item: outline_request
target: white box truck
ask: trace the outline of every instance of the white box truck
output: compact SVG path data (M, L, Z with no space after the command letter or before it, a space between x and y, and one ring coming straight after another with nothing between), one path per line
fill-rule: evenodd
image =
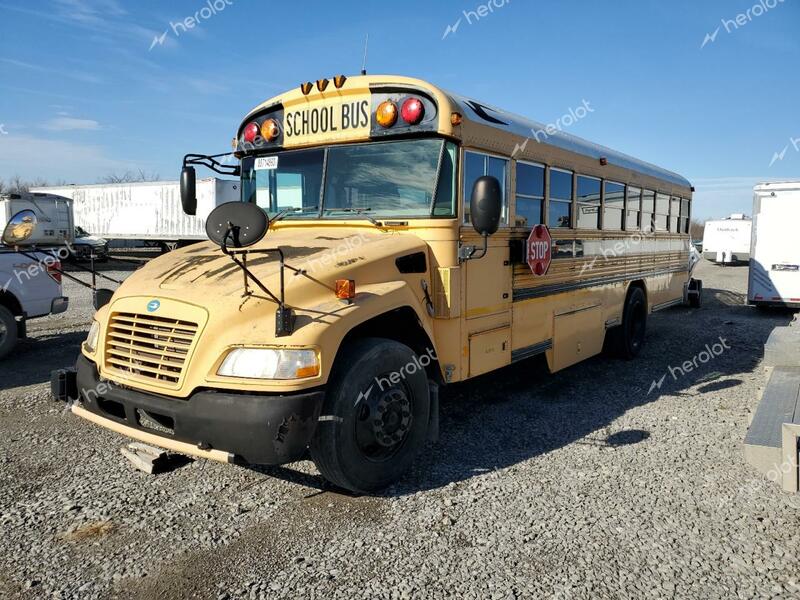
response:
M62 246L73 241L74 237L74 231L73 214L71 206L72 201L64 197L46 193L13 193L0 196L0 231L4 230L9 220L15 215L25 210L33 211L37 220L37 226L32 236L26 243L30 245L43 246Z
M47 203L39 195L23 194L0 196L0 215L2 239L0 243L0 359L11 354L19 340L25 338L27 322L31 319L64 312L68 306L68 299L63 295L61 265L58 253L53 249L43 251L37 242L43 240L45 245L54 245L61 234L68 235L71 229L53 229L56 225L63 224L67 216L62 211L64 199ZM52 213L46 209L56 206L60 209ZM8 214L9 207L20 209ZM40 215L44 215L45 221L38 220Z
M715 263L722 264L747 263L750 258L752 220L744 214L734 214L724 219L707 221L705 225L702 246L704 258Z
M181 207L179 181L144 182L112 184L81 185L35 188L35 191L65 196L73 201L75 225L92 234L108 240L133 240L170 245L177 242L206 239L205 220L209 213L218 205L227 202L240 200L240 185L238 180L223 180L216 177L197 180L197 216L187 216Z
M798 227L800 223L800 180L794 181L758 184L754 189L753 229L748 287L748 304L760 306L780 306L800 308L800 244L798 240Z

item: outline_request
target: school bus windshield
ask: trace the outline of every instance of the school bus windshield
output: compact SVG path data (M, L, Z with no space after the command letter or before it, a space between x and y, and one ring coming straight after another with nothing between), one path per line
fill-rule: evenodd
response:
M281 152L264 156L244 158L242 162L242 201L254 202L271 214L293 208L298 210L287 215L286 219L348 218L349 213L362 212L374 218L423 218L455 216L455 171L456 145L441 139L421 139L388 142L333 146Z

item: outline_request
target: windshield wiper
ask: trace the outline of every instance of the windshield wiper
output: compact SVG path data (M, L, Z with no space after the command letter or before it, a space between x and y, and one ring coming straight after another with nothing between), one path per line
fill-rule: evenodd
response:
M309 207L292 207L284 209L281 211L274 217L269 221L272 223L281 220L287 216L291 214L299 212L303 212L318 211L320 207L316 206L311 206Z
M362 217L368 220L373 224L377 226L381 225L379 222L369 215L367 213L372 211L372 209L368 207L363 208L331 208L323 209L323 213L332 212L339 212L352 213Z

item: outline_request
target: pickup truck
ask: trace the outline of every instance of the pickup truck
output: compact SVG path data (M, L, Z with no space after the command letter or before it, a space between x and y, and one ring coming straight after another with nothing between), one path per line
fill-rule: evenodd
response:
M57 254L43 251L21 250L0 245L0 359L8 355L14 348L19 340L25 338L27 320L64 312L68 306L68 299L63 294L61 279L61 265Z

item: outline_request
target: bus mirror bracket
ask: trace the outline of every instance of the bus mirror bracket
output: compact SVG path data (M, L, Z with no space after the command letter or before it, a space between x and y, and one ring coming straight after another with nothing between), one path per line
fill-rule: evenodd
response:
M216 158L233 156L232 152L214 155L188 154L184 156L180 180L180 193L183 210L188 215L196 215L197 204L196 191L196 171L192 165L204 166L219 174L238 177L242 174L239 164L226 164L224 159L222 163Z

